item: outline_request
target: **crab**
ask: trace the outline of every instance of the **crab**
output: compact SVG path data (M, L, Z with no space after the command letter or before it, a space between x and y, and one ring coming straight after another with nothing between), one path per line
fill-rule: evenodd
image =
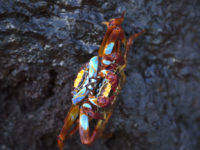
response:
M72 92L73 97L71 107L64 121L63 127L58 137L58 146L60 150L63 150L64 145L63 141L67 138L71 137L79 129L80 138L82 143L88 145L92 144L96 138L103 136L103 132L106 125L112 114L113 107L116 101L117 96L120 92L125 81L125 75L124 71L126 67L127 63L127 58L129 49L133 42L133 40L145 32L144 30L131 36L126 40L123 28L122 29L121 25L124 19L124 11L121 16L122 17L112 19L107 22L102 22L107 26L107 30L104 37L100 47L98 51L98 56L92 57L89 61L89 63L85 64L79 72L74 82L74 88ZM91 120L96 119L97 123L93 130L91 135L89 125ZM125 51L122 53L120 44L123 44Z

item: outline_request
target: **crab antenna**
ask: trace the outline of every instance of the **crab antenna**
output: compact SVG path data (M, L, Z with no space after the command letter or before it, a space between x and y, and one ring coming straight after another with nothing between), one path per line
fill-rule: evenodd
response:
M135 39L146 32L146 31L144 28L143 30L137 33L132 35L133 36L130 36L126 44L125 52L124 57L125 65L127 62L127 58L128 52Z

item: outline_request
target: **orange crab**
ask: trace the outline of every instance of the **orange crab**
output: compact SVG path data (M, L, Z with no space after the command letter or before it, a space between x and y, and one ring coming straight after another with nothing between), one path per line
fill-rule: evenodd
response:
M81 69L76 78L74 82L74 88L72 92L73 96L72 101L72 105L65 119L63 127L58 137L58 146L60 150L63 150L64 145L63 142L66 138L71 137L78 129L80 134L81 142L84 144L90 145L96 138L102 136L105 127L112 113L113 107L115 103L117 96L120 92L123 85L125 81L125 75L124 70L126 66L127 62L127 57L129 49L133 42L133 40L145 32L145 30L142 31L133 35L126 41L124 31L121 25L124 19L124 11L120 18L114 18L107 22L102 22L107 26L107 30L98 52L98 56L92 57L88 63ZM98 121L91 135L90 133L89 123L93 119L99 120ZM121 42L123 44L125 50L123 54L120 47Z

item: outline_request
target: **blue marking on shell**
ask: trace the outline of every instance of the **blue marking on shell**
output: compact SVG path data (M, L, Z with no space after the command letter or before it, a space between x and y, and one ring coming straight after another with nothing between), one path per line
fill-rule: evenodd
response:
M97 75L98 65L98 56L95 56L91 58L89 64L89 78L94 77L98 76Z
M91 109L92 109L91 105L87 103L84 103L83 106L84 107Z
M105 50L105 54L107 55L111 54L114 46L114 43L112 42L109 44L108 44Z
M81 89L77 94L73 96L72 101L73 104L76 104L85 98L89 91L86 90L86 87L85 87Z
M87 117L84 113L82 116L81 114L80 121L81 127L85 130L87 130L89 127L89 122L88 115Z
M110 65L111 63L111 61L103 59L103 61L102 62L106 65Z

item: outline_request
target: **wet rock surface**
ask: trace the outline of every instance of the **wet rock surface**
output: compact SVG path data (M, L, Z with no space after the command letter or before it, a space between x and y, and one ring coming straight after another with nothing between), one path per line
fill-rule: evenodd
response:
M86 0L63 0L59 1L21 0L1 0L0 5L0 121L0 150L31 150L58 149L56 139L62 127L64 119L71 104L71 89L74 79L82 64L88 61L92 56L97 55L97 51L106 29L101 22L114 17L119 17L122 11L126 10L125 20L123 26L127 37L145 28L147 29L147 33L136 40L129 54L128 65L126 69L127 81L119 97L111 119L107 125L107 131L113 133L112 137L96 141L89 147L82 145L78 133L65 142L65 149L117 150L121 149L136 150L199 150L200 146L200 75L200 4L198 0L187 1L189 0L175 1L154 0L148 1L144 0L114 1L96 0L92 1Z

